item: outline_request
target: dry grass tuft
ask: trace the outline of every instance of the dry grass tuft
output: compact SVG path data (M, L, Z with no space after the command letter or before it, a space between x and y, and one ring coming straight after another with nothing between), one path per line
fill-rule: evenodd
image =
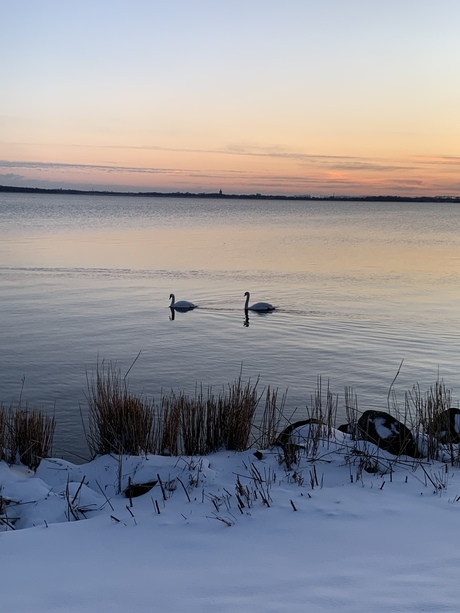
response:
M163 396L159 406L129 392L126 379L114 365L98 364L92 379L87 377L89 416L86 438L92 457L107 454L128 455L163 454L174 455L205 455L221 449L243 451L253 447L268 449L273 446L281 447L284 462L288 468L297 463L300 453L314 461L323 445L335 440L353 441L363 438L358 425L358 402L352 388L345 387L345 410L347 422L338 427L350 437L344 439L336 436L338 404L338 397L318 378L315 392L302 420L286 419L284 413L287 390L278 401L278 390L269 387L258 393L259 380L244 382L241 375L217 394L210 388L197 387L194 395L173 391ZM445 458L456 464L460 464L460 409L452 408L451 393L440 380L423 394L418 386L406 393L403 416L398 409L392 381L387 400L388 412L399 417L400 421L408 427L427 460ZM6 409L0 404L0 457L10 463L19 461L34 469L42 459L50 454L56 421L39 409L22 408L19 403L18 407ZM371 473L382 461L361 448L358 454L363 457L361 469ZM261 401L265 403L259 420L255 417Z
M121 372L109 364L107 368L103 364L97 367L96 374L88 384L89 425L87 440L90 451L93 456L114 453L118 454L139 455L155 452L154 445L154 412L151 404L132 394L128 390L126 380L121 376Z
M216 395L210 387L205 394L202 387L191 397L181 391L178 395L173 392L162 398L161 409L162 432L160 450L175 455L182 454L189 455L210 453L222 448L233 450L244 450L249 447L255 412L259 401L257 390L258 381L253 385L249 380L245 385L240 378Z
M278 389L272 389L268 385L265 395L265 405L260 425L253 424L253 430L258 432L258 436L256 436L253 445L263 449L267 449L271 447L275 444L279 434L280 425L284 417L284 414L287 391L281 396L280 404L278 404Z
M11 412L10 421L10 429L13 435L14 444L10 448L11 453L23 463L33 469L37 468L41 460L49 456L49 452L51 451L55 428L55 419L45 414L43 410L39 409L18 408Z
M5 450L7 449L8 443L7 435L8 433L8 427L7 413L2 403L0 406L0 459L5 459Z
M55 428L55 418L47 415L42 408L16 407L10 406L7 410L2 404L0 410L0 441L3 459L9 464L21 463L32 469L36 469L42 459L48 457L51 451Z
M221 411L224 418L224 444L226 449L238 451L243 451L249 447L250 436L256 410L260 399L257 390L259 379L253 385L250 380L244 386L240 376L233 384L229 385L228 394L222 396L222 404Z
M126 381L112 365L106 367L98 365L95 375L88 383L89 425L87 440L90 451L93 456L111 453L137 455L152 453L175 455L201 455L213 452L221 448L240 451L248 448L256 410L260 399L257 392L258 381L253 385L249 380L245 385L240 378L216 395L210 387L205 394L201 386L192 397L182 392L162 396L160 409L129 392ZM276 395L269 393L266 400L275 411Z
M456 459L448 421L447 411L451 406L451 391L446 388L443 381L436 381L435 385L430 387L428 391L422 393L418 385L413 387L412 391L406 393L406 412L415 413L415 428L418 438L425 436L426 444L426 454L428 460L437 459L439 456L442 444L450 447L451 455L451 462L454 463Z

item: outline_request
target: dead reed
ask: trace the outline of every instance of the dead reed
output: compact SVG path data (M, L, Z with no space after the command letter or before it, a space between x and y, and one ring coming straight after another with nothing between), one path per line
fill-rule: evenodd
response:
M181 407L183 404L182 399L177 397L173 392L168 396L163 396L161 403L160 419L161 423L160 445L156 452L169 455L179 455L180 443L181 419Z
M424 441L425 451L428 460L439 458L442 447L447 446L450 450L452 464L458 459L458 452L453 445L455 441L450 426L448 412L452 405L451 391L447 389L443 381L438 381L423 394L418 385L413 386L412 390L406 393L405 400L407 412L415 415L414 420L417 439Z
M281 421L283 420L287 393L285 390L278 405L278 389L272 389L268 385L265 395L265 405L260 424L253 424L254 438L251 446L256 446L262 449L268 449L274 445L279 434Z
M101 364L97 367L95 375L88 382L89 425L87 435L87 441L92 456L110 453L137 455L149 453L201 455L213 452L221 448L240 451L248 448L256 411L260 398L257 391L258 381L243 383L241 376L216 395L210 387L205 392L202 386L196 390L194 396L180 392L162 396L159 408L131 393L128 389L126 380L114 366ZM275 412L276 395L268 391L267 404Z
M358 402L357 397L352 387L346 386L344 391L345 403L345 411L347 422L348 429L349 433L356 434L358 430L358 421L359 417L358 406Z
M250 436L256 410L260 399L257 390L259 379L253 384L249 381L243 386L241 375L233 384L229 385L227 394L224 394L222 398L223 404L221 410L224 417L224 445L226 449L240 451L247 449L249 445Z
M16 407L11 406L7 409L1 404L0 409L0 436L2 457L8 464L21 463L32 469L36 469L42 459L48 457L51 452L55 428L55 419L45 413L43 409L18 406Z
M202 385L193 397L181 392L177 394L171 392L169 396L163 396L161 404L162 410L161 414L163 423L161 450L176 455L182 453L186 455L205 454L215 451L223 446L223 421L221 413L222 407L219 397L215 397L210 387L205 394Z
M216 395L210 387L205 393L201 386L192 397L182 392L177 395L173 392L162 398L160 415L162 424L161 451L174 455L183 454L187 455L211 453L221 448L232 450L246 450L250 445L250 438L256 410L260 399L257 390L258 380L253 384L249 380L245 385L240 377Z
M99 363L92 377L87 376L88 426L86 437L92 457L106 454L129 455L161 454L180 455L205 455L221 449L241 451L254 447L262 449L278 446L288 468L296 463L300 452L312 460L316 459L322 446L341 437L336 437L338 398L318 377L315 391L303 414L287 420L284 414L287 391L278 400L278 390L268 387L259 392L259 379L244 381L241 376L217 393L210 387L197 386L193 395L172 391L162 397L159 406L130 392L126 379L114 365ZM452 408L451 391L439 380L423 394L417 384L405 396L404 411L399 411L392 383L387 398L388 412L398 416L410 429L425 460L440 459L458 464L460 460L460 410ZM6 409L0 404L0 457L10 463L19 461L35 469L42 458L50 456L56 421L40 409L24 407ZM348 442L365 441L358 425L358 402L352 388L345 387L345 408L347 423L339 428L349 435ZM364 457L363 469L370 473L381 460L360 447L359 454ZM259 420L255 416L261 402L265 403Z
M126 379L122 377L121 372L110 364L106 368L104 364L97 366L96 373L88 383L89 427L87 435L87 442L92 456L114 453L119 454L139 455L155 452L154 443L154 413L152 405L128 391Z
M7 423L8 425L7 415L6 411L2 403L0 406L0 459L4 459L5 451L8 445L7 436L8 432Z
M328 439L332 436L332 432L336 425L338 401L338 396L332 393L328 381L326 390L325 391L325 396L323 399L323 393L322 378L318 376L317 380L316 391L310 407L306 407L308 417L312 423L316 422L322 427L323 433Z
M173 391L162 397L159 408L129 392L126 381L115 367L102 365L97 368L95 377L88 383L89 423L88 443L93 456L108 453L139 455L150 453L177 455L204 455L222 449L241 451L253 446L268 448L275 444L281 447L287 467L295 463L300 449L310 458L315 459L322 444L334 439L338 408L338 397L318 376L316 390L305 410L305 419L289 422L279 434L280 422L285 421L284 412L286 392L278 404L278 391L267 388L259 394L258 389L259 380L244 382L241 376L216 394L211 388L197 387L194 395ZM439 382L423 396L417 386L407 395L403 421L410 420L413 432L414 422L428 442L428 458L437 458L441 444L446 446L448 425L443 415L451 402L450 392ZM352 440L360 438L358 424L358 404L352 388L345 388L345 409L348 423L345 427ZM263 397L265 405L259 425L256 425L256 411ZM298 427L303 427L301 437L294 435ZM394 397L393 414L399 411ZM454 461L454 446L450 457Z

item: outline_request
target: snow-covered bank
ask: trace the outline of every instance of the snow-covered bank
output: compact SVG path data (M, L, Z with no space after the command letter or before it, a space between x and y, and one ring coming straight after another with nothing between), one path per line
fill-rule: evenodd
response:
M460 596L460 557L456 537L460 520L460 469L441 463L423 464L408 457L396 462L394 457L367 444L366 451L379 456L379 473L365 472L361 445L336 432L335 442L320 443L315 463L302 451L298 465L288 472L276 451L264 451L260 460L250 451L242 453L221 452L205 457L102 457L80 466L56 459L43 461L35 474L1 465L0 477L7 522L15 526L0 533L2 570L0 582L2 610L10 612L137 612L166 611L170 612L245 611L251 612L300 611L380 612L459 611ZM123 492L129 484L156 482L148 493L130 500Z

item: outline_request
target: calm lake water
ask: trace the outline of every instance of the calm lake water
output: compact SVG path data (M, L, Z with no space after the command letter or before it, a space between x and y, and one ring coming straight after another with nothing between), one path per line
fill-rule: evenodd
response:
M0 194L0 401L7 406L20 400L56 413L57 426L53 453L75 461L88 456L81 417L87 415L87 379L100 361L116 363L124 374L141 352L129 375L130 390L156 400L171 389L193 393L198 383L218 390L242 375L287 392L286 414L303 418L315 392L318 375L338 397L339 413L344 414L344 386L353 386L361 412L368 408L387 409L388 390L403 360L394 388L399 402L404 407L404 393L417 383L424 392L441 377L453 394L454 406L458 405L460 362L460 204L427 203L306 202ZM244 291L251 291L251 302L266 300L277 306L277 311L264 315L250 314L249 326L244 326ZM198 303L199 309L170 318L169 294Z

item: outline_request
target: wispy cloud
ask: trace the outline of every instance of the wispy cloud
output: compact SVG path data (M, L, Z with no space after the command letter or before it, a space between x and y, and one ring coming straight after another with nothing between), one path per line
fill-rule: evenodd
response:
M20 161L0 160L0 167L7 168L19 168L41 170L47 171L50 170L75 170L92 171L113 172L150 173L148 174L163 173L175 173L179 170L176 168L154 168L136 167L116 165L85 164L75 163L44 162Z
M414 158L424 164L435 165L447 165L460 166L460 156L442 155L437 156L427 156Z
M157 145L127 145L123 144L103 145L95 145L60 143L47 143L46 147L70 147L78 149L93 149L121 151L151 151L199 155L228 156L235 156L243 158L259 158L276 159L297 162L303 167L307 166L324 169L357 172L411 172L418 169L422 165L445 166L460 165L460 156L443 155L427 156L414 156L401 159L390 159L360 156L334 155L297 151L293 151L280 144L266 145L262 146L255 143L231 143L218 148L168 147ZM76 170L98 170L103 172L150 173L187 172L187 168L151 168L104 164L71 164L52 162L41 163L27 162L16 165L15 162L0 161L0 166L10 163L10 167L47 168L61 169L72 168ZM5 145L19 145L31 147L40 147L44 145L34 143L3 143Z
M340 156L327 156L270 151L265 153L248 151L237 153L231 151L217 150L201 150L173 149L177 152L208 153L225 155L252 156L295 160L305 162L314 167L326 170L389 172L408 170L413 170L414 166L405 165L396 163L392 164L352 157ZM206 169L201 171L175 167L152 167L130 166L114 164L91 164L73 163L0 160L0 167L7 168L21 168L47 171L51 170L60 171L64 170L134 173L152 174L189 173L205 175ZM245 170L238 170L239 175L245 174ZM166 150L161 148L154 149Z
M24 175L21 175L13 173L3 173L5 174L0 174L0 180L7 181L13 181L22 180L24 177Z
M383 162L370 158L360 156L332 155L292 151L283 146L278 144L266 146L262 146L255 144L249 144L237 143L226 145L220 148L167 147L155 145L97 145L53 143L47 143L46 147L67 147L87 149L96 149L124 151L153 151L205 155L210 154L224 156L253 157L271 158L305 162L311 164L323 164L327 163L340 165L345 168L359 165L379 169L393 168L387 161ZM40 147L44 144L39 145L32 143L3 143L5 145L19 145L31 147Z

